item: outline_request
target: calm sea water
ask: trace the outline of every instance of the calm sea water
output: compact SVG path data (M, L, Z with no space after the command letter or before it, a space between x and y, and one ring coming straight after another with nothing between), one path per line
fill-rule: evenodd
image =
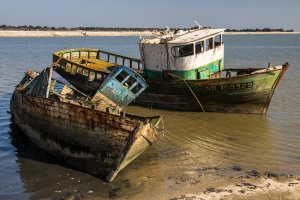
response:
M62 49L81 47L97 48L135 57L139 56L137 45L138 37L102 37L58 38L0 38L0 199L34 199L72 196L81 194L102 199L114 197L116 192L123 197L129 198L139 193L143 193L143 186L150 181L166 180L173 175L184 174L198 169L209 168L218 168L226 175L234 174L233 168L237 166L245 171L254 169L261 172L270 171L275 173L300 174L300 63L300 35L243 35L239 36L224 36L225 46L225 67L266 67L269 61L275 65L289 62L291 66L281 81L274 95L266 116L239 114L203 113L175 112L142 108L132 106L128 110L146 115L159 114L165 116L165 137L153 146L139 158L122 171L113 183L108 183L84 173L73 170L59 163L49 155L32 145L12 123L9 111L9 101L15 86L23 76L24 72L30 69L40 70L47 66L51 65L52 53ZM159 192L164 193L164 187ZM144 196L151 195L145 192Z

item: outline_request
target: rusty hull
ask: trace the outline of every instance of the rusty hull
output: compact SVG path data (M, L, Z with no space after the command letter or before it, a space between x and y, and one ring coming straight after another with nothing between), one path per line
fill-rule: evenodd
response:
M151 145L154 140L158 138L159 134L156 128L148 123L129 118L111 114L72 104L46 98L30 96L19 91L16 89L11 99L11 111L14 121L19 127L36 145L52 154L59 159L71 165L80 170L109 181L112 181L118 173L121 170Z
M175 78L166 71L166 79L151 79L144 77L149 85L145 91L135 99L134 103L140 105L147 107L154 107L175 110L196 111L234 113L264 114L266 113L276 87L289 66L286 62L281 69L261 68L233 69L227 69L223 72L237 74L234 76L230 76L207 79L203 79L187 80ZM79 90L87 94L93 93L101 84L101 80L91 80L88 76L84 76L79 73L72 73L67 63L82 60L81 52L90 52L86 56L91 54L91 52L97 52L97 54L93 59L103 60L118 65L118 59L113 60L100 57L102 51L93 49L81 49L79 48L60 51L53 54L54 70L58 73ZM92 68L86 68L87 71L98 73L105 73ZM87 66L77 63L74 67L83 68ZM117 58L119 57L106 51L106 54L114 56ZM140 73L139 70L135 70Z
M242 69L237 71L240 73L244 71L244 75L223 78L202 80L188 80L186 81L178 79L162 80L147 80L149 87L139 96L135 99L134 103L140 105L147 107L151 107L190 111L203 111L196 99L188 88L188 85L202 104L205 112L224 112L239 113L262 114L266 113L271 100L277 86L280 80L285 73L289 66L289 63L284 64L282 69L273 70L255 74L250 73L258 69ZM93 81L89 81L75 74L70 74L58 68L54 69L73 85L80 90L86 93L96 90L100 83Z
M147 80L150 87L135 100L135 103L140 105L147 106L172 109L195 111L216 112L246 113L251 114L264 114L266 113L275 90L280 80L290 65L287 63L282 66L282 69L276 69L254 74L247 73L247 74L238 76L215 79L201 80L188 80L185 82L182 80ZM202 109L197 101L198 98L204 108ZM197 98L192 97L194 93ZM189 88L192 88L193 94Z

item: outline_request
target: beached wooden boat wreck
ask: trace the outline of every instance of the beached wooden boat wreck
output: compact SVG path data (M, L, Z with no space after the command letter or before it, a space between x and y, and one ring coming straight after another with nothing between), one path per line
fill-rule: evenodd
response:
M53 66L56 71L78 89L88 94L93 94L101 83L103 77L107 76L113 68L119 65L124 65L135 70L145 78L149 86L134 102L141 105L155 107L183 110L214 112L227 112L246 113L265 114L267 110L276 87L284 74L288 67L288 63L278 66L269 66L265 68L229 69L224 69L224 45L222 35L225 29L195 29L197 30L179 31L177 33L167 32L162 34L141 38L139 42L139 47L141 56L141 60L94 49L83 48L63 50L53 54Z
M57 158L79 170L87 172L95 176L100 177L111 182L122 169L136 158L144 151L161 135L160 128L161 117L157 116L149 117L138 116L126 113L122 107L129 103L143 90L147 87L145 81L137 74L125 67L116 68L106 79L94 95L90 97L56 79L52 78L52 66L44 70L40 73L29 71L22 80L16 87L11 99L11 111L14 123L38 146L55 156ZM127 77L121 77L119 74L127 72ZM129 90L126 84L130 85L135 94ZM114 90L107 93L112 86ZM116 102L114 98L119 98Z

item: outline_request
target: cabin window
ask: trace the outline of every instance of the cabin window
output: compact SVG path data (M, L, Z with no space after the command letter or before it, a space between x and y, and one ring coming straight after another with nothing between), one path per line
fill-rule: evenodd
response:
M95 72L94 71L90 71L89 76L89 81L93 81L95 78Z
M66 66L66 70L67 72L71 72L71 66L73 66L69 63L67 63Z
M88 76L89 75L89 71L85 69L83 71L83 75L86 76Z
M222 43L222 39L221 34L214 37L216 38L214 40L215 48L221 45Z
M136 81L137 80L132 77L129 77L124 83L123 85L128 88L130 88Z
M89 52L89 58L97 58L97 52Z
M205 42L205 50L207 51L213 49L213 38L208 38L210 39L206 39Z
M98 73L97 72L96 78L97 80L101 80L102 78L102 74Z
M80 52L80 57L83 58L88 58L88 52Z
M130 91L134 94L137 94L143 87L141 84L137 83L137 85Z
M80 74L82 74L82 68L78 67L77 69L77 73Z
M65 53L64 55L63 53L63 58L69 59L70 57L70 53Z
M74 65L73 64L71 74L76 74L76 71L77 67L78 66Z
M177 46L173 47L171 50L172 53L174 57L182 57L189 56L194 54L194 44L187 44L189 45Z
M71 55L71 59L74 59L79 58L79 52L72 52Z
M196 54L199 53L205 52L204 51L204 41L199 41L201 42L196 42L195 45L195 50Z
M122 82L128 75L129 74L125 71L123 70L114 78L120 82Z

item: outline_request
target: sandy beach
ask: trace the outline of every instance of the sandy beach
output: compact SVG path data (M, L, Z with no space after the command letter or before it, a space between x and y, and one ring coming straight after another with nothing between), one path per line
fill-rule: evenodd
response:
M141 36L150 35L153 33L149 31L2 31L4 30L0 31L0 37L72 37L93 36ZM300 32L225 32L224 35L249 35L268 34L300 34Z
M91 31L0 31L0 37L72 37L93 36L134 36L147 35L151 34L151 32L145 31L135 31L137 32L129 31L99 31L95 32Z
M300 177L289 175L279 175L272 173L267 173L261 174L255 170L241 174L240 176L232 176L228 177L220 174L214 169L204 169L204 170L178 177L170 177L166 180L161 180L163 183L152 181L150 179L148 184L144 186L146 193L151 194L151 191L159 191L158 185L166 187L164 191L170 191L166 193L161 193L157 192L149 199L187 200L240 200L244 199L251 200L261 199L259 200L279 199L283 200L287 199L298 200L300 199ZM145 197L138 195L131 199L141 199ZM169 190L166 190L167 186Z
M278 34L283 35L295 35L300 34L300 32L224 32L224 35L274 35Z

